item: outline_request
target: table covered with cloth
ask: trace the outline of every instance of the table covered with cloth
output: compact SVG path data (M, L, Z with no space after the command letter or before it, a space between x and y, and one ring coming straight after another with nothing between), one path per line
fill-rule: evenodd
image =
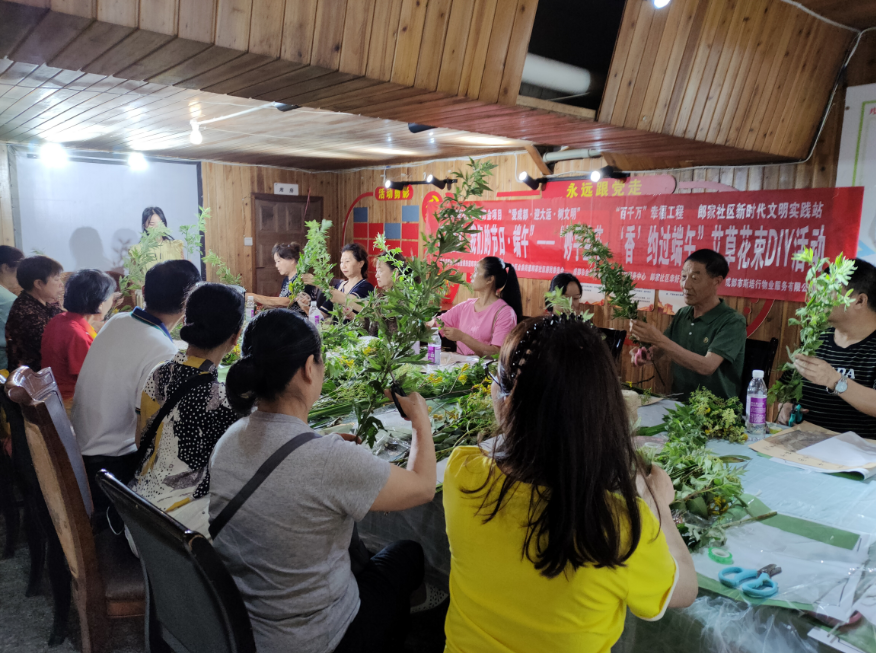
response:
M620 652L675 653L689 651L763 651L767 652L835 650L806 636L816 622L794 610L763 605L754 607L701 589L698 599L689 609L671 610L659 622L645 622L628 613L624 634L612 650ZM772 510L782 514L876 537L876 481L860 481L807 471L775 463L758 455L745 445L713 440L708 447L719 455L734 454L749 457L742 479L745 493L756 496ZM446 534L442 494L438 493L431 503L408 510L390 513L369 513L358 526L361 537L372 550L378 550L391 542L402 539L415 540L423 546L427 563L427 580L446 591L450 570L450 552ZM643 427L659 424L672 402L664 401L638 409ZM876 631L869 622L862 620L853 628L861 634L860 640L872 640L876 651ZM866 571L861 586L874 581L875 573ZM439 463L439 482L443 476L444 464ZM871 561L876 559L875 544L871 549Z

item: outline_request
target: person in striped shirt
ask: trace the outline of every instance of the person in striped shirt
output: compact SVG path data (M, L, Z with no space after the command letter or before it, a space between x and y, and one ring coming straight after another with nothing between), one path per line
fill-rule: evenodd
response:
M856 268L850 280L852 303L849 307L835 307L829 319L831 326L822 336L822 344L814 357L799 355L795 356L794 365L803 377L803 393L801 404L806 421L837 432L853 431L861 437L876 439L876 267L861 259L855 259ZM787 424L794 405L787 403L780 405L779 422Z

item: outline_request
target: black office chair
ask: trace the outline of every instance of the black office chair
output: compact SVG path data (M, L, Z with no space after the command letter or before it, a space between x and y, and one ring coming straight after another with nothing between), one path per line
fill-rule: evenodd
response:
M771 374L780 341L775 337L767 341L757 340L749 338L746 341L741 385L739 399L745 406L748 384L752 377L753 370L764 370L764 383L768 388L770 384Z
M208 540L199 533L193 532L135 493L109 473L104 470L98 473L98 483L110 499L128 528L139 552L146 579L146 630L147 648L151 652L193 653L203 651L214 653L252 653L256 651L250 620L246 608L234 581Z
M618 362L620 359L624 344L626 340L627 331L602 327L599 327L600 332L603 334L605 342L614 360Z

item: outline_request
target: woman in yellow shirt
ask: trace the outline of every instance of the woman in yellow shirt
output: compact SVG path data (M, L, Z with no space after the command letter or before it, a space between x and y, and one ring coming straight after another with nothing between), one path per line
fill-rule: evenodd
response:
M527 319L510 333L501 350L498 373L492 386L494 408L502 434L490 454L475 446L455 449L444 476L444 503L451 554L450 605L446 621L446 651L453 653L608 652L622 633L627 606L642 619L659 620L667 607L690 606L697 594L696 574L690 554L675 526L668 506L675 496L669 476L657 467L646 477L635 449L614 363L596 328L569 315Z
M184 248L183 242L167 236L163 238L154 251L156 259L148 265L151 267L160 262L170 260L181 260L186 258ZM168 226L167 220L161 208L157 207L148 207L143 211L142 218L142 228L144 235L148 229L162 224L166 227Z

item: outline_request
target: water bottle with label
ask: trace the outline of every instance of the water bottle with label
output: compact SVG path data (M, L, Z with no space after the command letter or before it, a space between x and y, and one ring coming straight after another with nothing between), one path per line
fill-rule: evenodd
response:
M753 377L748 387L746 405L746 425L750 441L762 438L766 433L767 393L767 389L764 380L764 372L761 370L754 370L752 375Z
M427 361L429 365L437 366L441 364L441 340L438 329L433 329L431 338L427 346Z
M246 296L245 305L245 324L252 320L255 314L255 301L253 295Z
M317 327L319 327L323 319L323 315L321 310L316 306L316 302L312 302L310 307L309 318L313 323Z

